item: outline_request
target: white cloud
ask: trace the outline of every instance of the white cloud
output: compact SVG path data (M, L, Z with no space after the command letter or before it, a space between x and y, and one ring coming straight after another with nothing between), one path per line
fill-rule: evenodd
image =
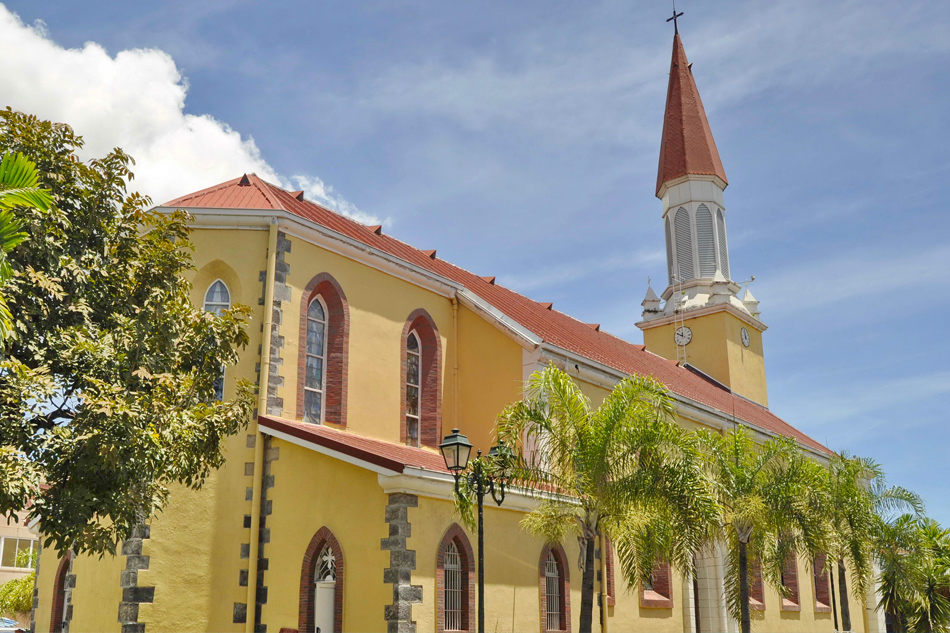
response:
M0 93L12 108L72 126L85 139L84 158L101 156L119 146L136 159L134 188L160 203L250 172L285 188L305 190L306 197L365 223L379 223L375 217L361 211L314 175L297 175L285 179L266 162L253 139L244 137L229 125L210 116L184 113L188 85L171 56L158 49L122 50L113 57L100 45L90 42L78 49L65 49L52 40L44 23L25 25L18 16L0 4L0 38L4 43L4 53L0 57Z
M580 260L564 265L557 265L549 267L537 267L536 272L523 275L507 275L499 277L499 283L522 293L554 286L562 286L567 283L574 282L607 272L632 269L642 269L644 265L657 263L664 260L665 256L663 250L641 250L631 254L624 254Z

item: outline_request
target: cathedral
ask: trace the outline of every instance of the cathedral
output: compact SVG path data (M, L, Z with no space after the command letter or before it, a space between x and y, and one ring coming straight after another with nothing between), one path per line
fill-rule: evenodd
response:
M779 435L793 438L818 461L831 451L768 409L761 314L757 302L730 265L724 192L728 182L679 33L674 35L655 195L661 200L668 278L661 295L648 287L642 306L643 344L633 344L483 277L389 236L378 226L365 226L249 174L167 202L160 210L186 209L192 216L196 266L191 278L194 302L215 313L238 303L252 307L251 343L220 383L223 399L232 396L238 379L258 385L257 415L244 432L228 440L225 463L200 491L174 489L164 511L139 527L114 558L41 550L34 602L34 631L157 633L164 630L292 633L475 631L477 540L455 514L453 479L437 446L455 427L486 453L493 442L494 418L521 395L525 379L551 362L568 372L596 406L625 375L652 375L672 390L679 425L721 431L742 423L760 440ZM514 489L500 506L486 503L484 567L487 630L514 632L572 631L578 628L581 573L577 540L545 544L518 525L539 500ZM708 633L737 630L723 599L724 551L697 551L694 574L661 566L647 587L626 587L608 534L597 539L594 626L599 633L644 631ZM834 631L829 575L815 573L814 560L791 560L784 576L792 592L783 596L752 574L753 627L761 631ZM871 594L861 602L850 596L855 631L884 631Z

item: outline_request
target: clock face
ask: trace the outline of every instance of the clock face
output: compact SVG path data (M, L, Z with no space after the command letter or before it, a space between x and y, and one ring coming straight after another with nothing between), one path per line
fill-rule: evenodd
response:
M748 347L751 341L749 333L747 329L743 327L741 330L741 339L744 346Z
M674 336L674 342L678 345L686 346L691 340L692 338L692 332L690 328L686 326L682 326L676 330Z

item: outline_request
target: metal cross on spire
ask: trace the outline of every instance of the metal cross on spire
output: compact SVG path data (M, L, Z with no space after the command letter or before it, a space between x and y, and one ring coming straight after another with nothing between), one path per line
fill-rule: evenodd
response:
M673 4L673 16L665 21L669 22L673 20L674 26L674 33L678 35L678 28L677 19L685 14L682 12L677 13L675 6L675 1Z

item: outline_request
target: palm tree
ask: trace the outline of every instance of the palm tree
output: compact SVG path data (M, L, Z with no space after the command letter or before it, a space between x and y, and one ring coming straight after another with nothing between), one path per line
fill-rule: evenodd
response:
M52 202L48 191L38 187L39 177L35 164L19 153L7 153L0 161L0 288L5 286L14 275L6 254L11 251L28 236L22 231L23 223L14 213L16 207L30 207L46 211ZM6 340L12 326L12 317L4 294L0 293L0 340Z
M764 579L784 593L782 571L788 556L802 554L812 558L826 546L828 530L823 512L825 503L822 482L822 466L806 457L794 441L780 437L758 444L744 427L738 426L724 435L703 430L698 433L706 454L714 491L723 512L723 518L714 537L727 546L725 589L727 604L732 616L740 621L742 633L749 633L751 629L749 597L749 562L754 561L759 564Z
M867 593L873 578L874 535L881 517L899 511L923 512L923 502L917 494L898 486L887 486L881 466L869 458L862 458L843 453L831 456L827 471L828 515L832 531L828 558L837 563L842 630L851 631L851 623L846 574L846 567L851 567L854 597L860 601Z
M632 376L621 381L596 410L569 375L551 365L529 378L524 399L509 406L498 418L497 437L513 448L512 480L545 497L538 509L528 514L522 523L529 532L558 543L569 531L577 534L582 544L583 567L580 633L589 633L593 625L594 539L602 530L611 535L617 544L621 569L630 584L648 578L660 557L683 571L691 566L692 553L707 536L707 526L718 521L718 509L710 494L691 437L673 422L673 402L663 386L651 378Z

